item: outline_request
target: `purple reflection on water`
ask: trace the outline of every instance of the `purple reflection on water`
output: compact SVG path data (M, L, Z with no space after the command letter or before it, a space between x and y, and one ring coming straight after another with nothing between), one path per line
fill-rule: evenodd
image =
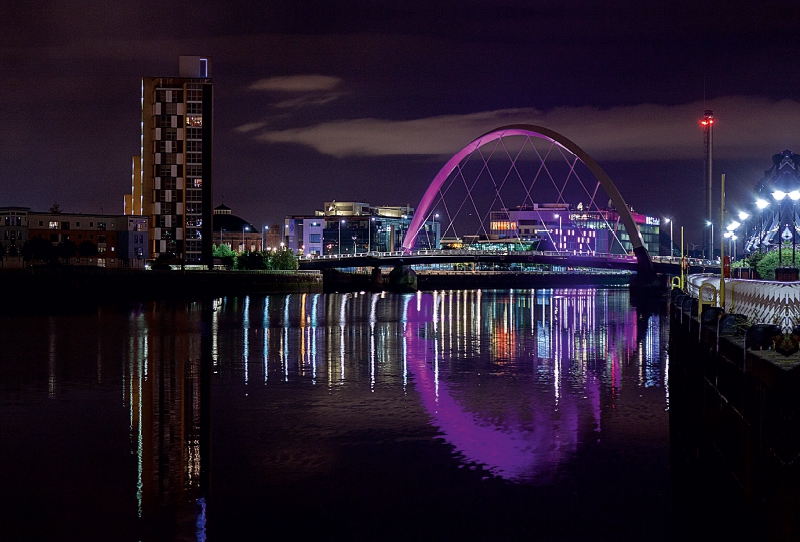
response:
M557 399L551 382L552 393L546 395L530 390L526 393L531 411L505 416L502 424L485 412L475 412L456 398L456 390L438 374L439 359L434 337L422 332L434 319L434 297L430 295L418 295L415 303L407 303L405 338L408 370L414 380L423 404L430 414L433 424L439 427L447 441L463 455L465 462L479 464L495 475L514 481L546 480L554 476L558 465L568 460L577 449L580 411L589 409L598 429L600 421L600 381L595 377L588 378L585 387L585 395L563 394ZM497 397L497 403L503 402L505 398ZM562 363L562 359L555 359L553 363Z

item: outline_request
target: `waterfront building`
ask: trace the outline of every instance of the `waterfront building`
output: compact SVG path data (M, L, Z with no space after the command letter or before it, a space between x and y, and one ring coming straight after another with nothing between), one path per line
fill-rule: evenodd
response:
M324 251L323 238L323 232L326 227L327 222L324 216L315 216L294 215L285 217L283 228L283 236L280 243L294 251L298 254L309 256L317 256L328 253Z
M263 246L265 250L270 250L279 247L283 241L283 230L282 225L275 225L264 226L264 233Z
M2 245L4 254L16 255L28 238L28 215L30 208L26 207L0 207L0 242Z
M532 246L537 246L541 250L552 250L583 253L601 253L624 254L632 252L632 243L617 211L612 208L588 211L580 204L574 209L567 203L537 203L510 209L490 212L490 232L487 241L511 241L523 251ZM659 254L659 219L630 210L645 245L650 254Z
M218 246L221 245L226 245L236 252L246 252L261 251L263 247L263 239L260 231L247 221L233 214L231 209L222 203L214 209L213 230L213 244Z
M414 214L414 208L410 206L372 206L368 203L356 202L340 202L334 201L324 203L324 210L319 210L310 216L301 215L287 216L284 222L284 245L300 254L308 256L335 254L351 254L371 252L389 252L402 250L402 243ZM425 221L423 229L417 237L415 250L439 248L440 235L439 223L435 220Z
M55 246L66 241L73 241L80 251L82 244L89 242L95 247L83 255L79 252L69 264L105 267L127 267L142 268L149 257L148 246L148 218L140 215L116 215L50 212L29 212L28 217L29 239L40 238L47 239Z
M70 213L63 213L54 208L46 212L31 211L29 207L1 207L0 212L0 235L5 254L13 255L20 254L24 246L29 240L38 238L49 240L54 247L66 241L72 241L79 251L69 263L73 265L83 265L105 267L142 267L149 256L148 249L148 218L140 215L125 215Z
M212 265L212 207L213 95L210 57L181 56L179 60L179 75L175 77L143 77L141 84L141 114L140 155L133 158L131 192L125 196L125 214L144 215L149 218L150 252L154 258L163 257L193 265Z

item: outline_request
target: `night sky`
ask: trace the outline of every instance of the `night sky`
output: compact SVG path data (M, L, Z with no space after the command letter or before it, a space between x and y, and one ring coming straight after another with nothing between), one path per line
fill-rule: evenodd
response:
M771 165L771 156L785 149L800 151L800 5L795 1L766 2L487 1L437 2L429 0L160 2L124 0L3 2L0 14L0 204L46 210L56 201L64 211L119 213L130 184L130 157L139 151L140 77L177 75L178 55L210 55L215 89L215 205L223 202L254 225L277 224L285 215L310 213L332 199L415 207L433 177L449 157L480 134L508 123L531 123L555 129L585 149L606 170L631 206L651 216L670 216L688 229L688 241L700 242L703 203L703 135L698 123L704 107L715 110L715 183L723 171L727 176L727 196L733 210L749 204L753 187Z

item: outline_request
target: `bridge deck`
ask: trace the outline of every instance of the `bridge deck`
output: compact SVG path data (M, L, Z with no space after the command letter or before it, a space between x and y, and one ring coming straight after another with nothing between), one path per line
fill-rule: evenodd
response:
M400 251L390 252L371 252L355 254L330 255L300 259L300 269L318 269L372 267L394 267L398 265L423 265L469 263L540 264L569 267L581 267L601 269L619 269L636 271L638 263L635 256L619 254L601 254L548 251L489 251L467 250L425 250L409 253ZM658 273L669 274L680 274L681 257L652 257L654 270ZM687 260L688 272L719 272L719 262L691 258Z

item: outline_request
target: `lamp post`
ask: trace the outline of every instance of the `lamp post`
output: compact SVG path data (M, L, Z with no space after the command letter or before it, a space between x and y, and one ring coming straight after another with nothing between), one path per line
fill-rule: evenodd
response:
M735 259L735 243L732 242L737 238L735 234L735 230L741 225L738 221L735 221L726 226L726 232L723 236L729 239L729 253L734 261Z
M371 217L367 224L368 228L368 243L367 252L371 252L371 232L373 224L376 218L372 217Z
M558 218L559 220L559 243L557 244L561 245L563 240L562 222L562 218L560 214L557 213L553 216ZM557 252L561 252L558 246L557 245L556 249Z
M353 254L356 255L357 253L357 249L356 244L357 236L355 235L352 236L353 244Z
M758 198L755 203L760 212L759 215L760 224L759 227L759 236L758 234L759 242L759 252L763 252L763 243L765 235L764 229L763 216L763 209L769 206L769 202L763 199Z
M749 213L743 211L738 213L738 217L744 224L744 234L742 238L743 244L743 257L746 251L746 246L748 234L748 230L746 220L750 217Z
M774 199L779 202L778 209L778 218L777 222L778 226L778 237L779 259L778 267L782 267L782 243L783 245L782 236L783 219L782 214L782 201L788 194L780 190L777 190L772 193Z
M713 222L711 221L706 221L706 226L710 226L711 230L710 243L710 251L709 260L713 261L714 257L714 231Z
M673 255L673 222L671 218L665 218L665 223L669 223L670 229L670 238L669 257L671 258Z
M249 227L245 225L242 229L242 253L244 253L246 247L245 236L245 231L249 231Z
M220 231L220 247L222 246L223 242L223 235L225 230L221 228Z
M731 255L732 261L735 261L736 255L736 245L735 241L737 238L733 231L727 231L723 236L729 240L729 254Z
M343 219L339 222L338 243L338 251L339 258L341 255L341 227L343 223L344 225L345 220Z
M792 265L795 266L795 260L796 238L795 234L796 230L795 202L800 198L800 191L796 190L792 190L788 195L792 201L792 243L793 247L792 254Z

